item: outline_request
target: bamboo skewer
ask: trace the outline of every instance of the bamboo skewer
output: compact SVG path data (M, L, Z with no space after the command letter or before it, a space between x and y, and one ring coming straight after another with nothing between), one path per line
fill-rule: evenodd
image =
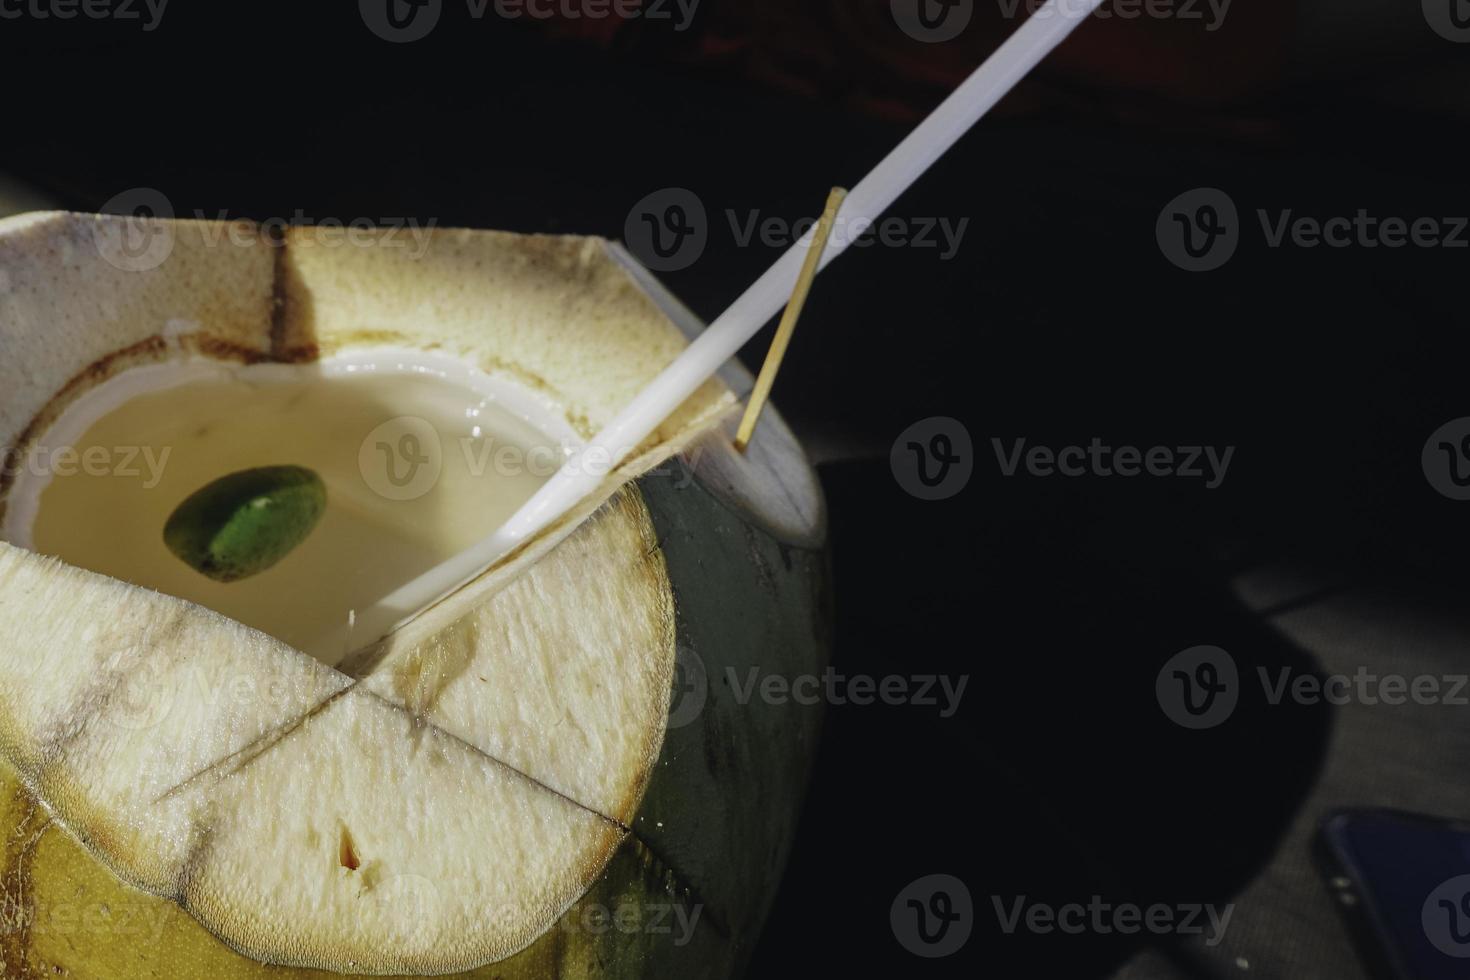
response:
M822 216L813 233L804 263L753 388L734 440L736 451L744 452L753 435L761 412L770 395L772 387L817 272L836 218L847 193L846 189L834 186L829 195Z

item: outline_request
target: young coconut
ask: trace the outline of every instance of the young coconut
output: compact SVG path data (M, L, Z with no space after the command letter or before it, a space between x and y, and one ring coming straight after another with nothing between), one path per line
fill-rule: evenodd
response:
M798 447L772 411L745 457L729 449L728 387L704 387L575 512L401 630L337 663L194 602L30 550L44 485L25 462L107 398L180 372L243 365L365 363L384 350L446 360L536 401L573 437L587 438L683 347L684 338L661 310L691 320L601 239L437 230L418 254L386 232L365 243L296 228L274 241L243 226L44 213L0 221L0 423L7 464L0 483L0 679L0 825L5 832L1 956L7 976L135 977L444 974L491 977L727 977L741 970L786 858L820 719L813 707L752 694L752 678L818 673L826 663L826 573L820 493ZM161 501L156 546L171 568L224 591L285 575L331 536L334 509L383 504L308 462L280 460L290 468L190 489L193 510ZM285 536L262 552L243 545L258 500L288 515ZM303 604L332 584L320 578L286 599Z

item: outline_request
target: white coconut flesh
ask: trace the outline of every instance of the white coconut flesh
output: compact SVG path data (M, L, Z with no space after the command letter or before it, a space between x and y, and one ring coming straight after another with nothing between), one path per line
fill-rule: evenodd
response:
M127 883L176 900L231 947L262 961L364 973L440 973L471 968L515 953L548 929L598 875L631 823L662 742L675 655L671 589L640 497L619 485L705 431L728 408L728 393L714 385L701 392L584 506L460 593L342 670L203 606L0 542L0 753L60 822ZM6 449L22 450L121 370L201 358L311 360L416 350L461 361L472 370L530 391L576 437L591 433L682 347L681 337L592 240L439 230L421 255L376 242L320 247L292 232L284 249L225 237L207 223L157 223L169 235L169 257L150 269L123 269L107 249L112 218L43 214L0 223L0 436Z

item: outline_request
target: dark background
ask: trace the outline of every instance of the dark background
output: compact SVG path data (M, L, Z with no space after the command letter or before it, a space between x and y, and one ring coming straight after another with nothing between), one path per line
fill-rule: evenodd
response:
M1448 218L1470 214L1464 138L1470 107L1470 46L1438 37L1415 2L1236 0L1219 29L1177 19L1091 21L894 208L894 215L970 220L959 251L879 246L851 251L819 279L774 396L819 463L831 510L838 613L836 662L843 673L970 676L961 710L948 720L920 706L832 707L798 844L750 975L891 974L905 976L1108 977L1147 939L1002 933L988 899L1224 902L1258 871L1315 778L1331 722L1326 708L1258 711L1202 739L1169 724L1154 701L1153 677L1169 655L1200 642L1222 645L1248 664L1309 661L1232 594L1230 576L1261 562L1302 557L1351 582L1385 582L1409 592L1461 595L1467 511L1426 483L1419 451L1436 426L1469 413L1463 292L1470 231L1459 248L1269 248L1255 212ZM700 314L711 318L780 253L733 240L725 212L794 218L816 213L829 186L853 183L1012 28L988 3L954 42L925 45L896 28L886 0L703 0L686 31L666 21L477 20L453 0L428 38L392 45L371 34L353 4L172 2L154 31L120 20L0 18L3 168L72 210L95 210L129 187L159 188L179 216L385 220L620 237L634 203L663 187L691 188L711 214L709 246L695 263L662 278ZM1236 446L1227 480L1213 491L1197 480L1002 476L990 440L1083 445L1095 435L1112 444ZM961 877L975 898L976 934L954 957L921 961L894 941L888 907L907 882L934 872ZM910 423L939 414L960 420L974 441L975 475L961 494L935 503L909 497L890 473L889 446ZM1160 252L1154 223L1169 200L1197 186L1222 188L1240 209L1241 247L1219 271L1185 273ZM755 368L770 337L765 331L743 355Z

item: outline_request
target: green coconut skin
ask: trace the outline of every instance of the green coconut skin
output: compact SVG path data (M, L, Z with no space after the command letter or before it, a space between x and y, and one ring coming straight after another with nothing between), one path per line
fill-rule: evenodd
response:
M316 526L326 506L327 493L322 479L313 471L301 466L281 465L242 470L217 479L191 494L171 513L163 532L165 544L174 555L210 579L228 584L266 571L301 544Z
M588 976L725 980L743 975L790 855L823 722L824 705L739 697L731 679L745 683L752 672L789 678L821 674L830 661L833 608L829 556L825 546L808 548L782 543L714 496L698 477L687 487L657 472L637 482L652 519L676 598L679 657L702 666L703 708L666 732L660 759L631 828L634 848L657 857L651 870L664 872L664 901L685 902L703 909L692 941L680 947L669 935L654 935L638 945L619 935L618 966Z

